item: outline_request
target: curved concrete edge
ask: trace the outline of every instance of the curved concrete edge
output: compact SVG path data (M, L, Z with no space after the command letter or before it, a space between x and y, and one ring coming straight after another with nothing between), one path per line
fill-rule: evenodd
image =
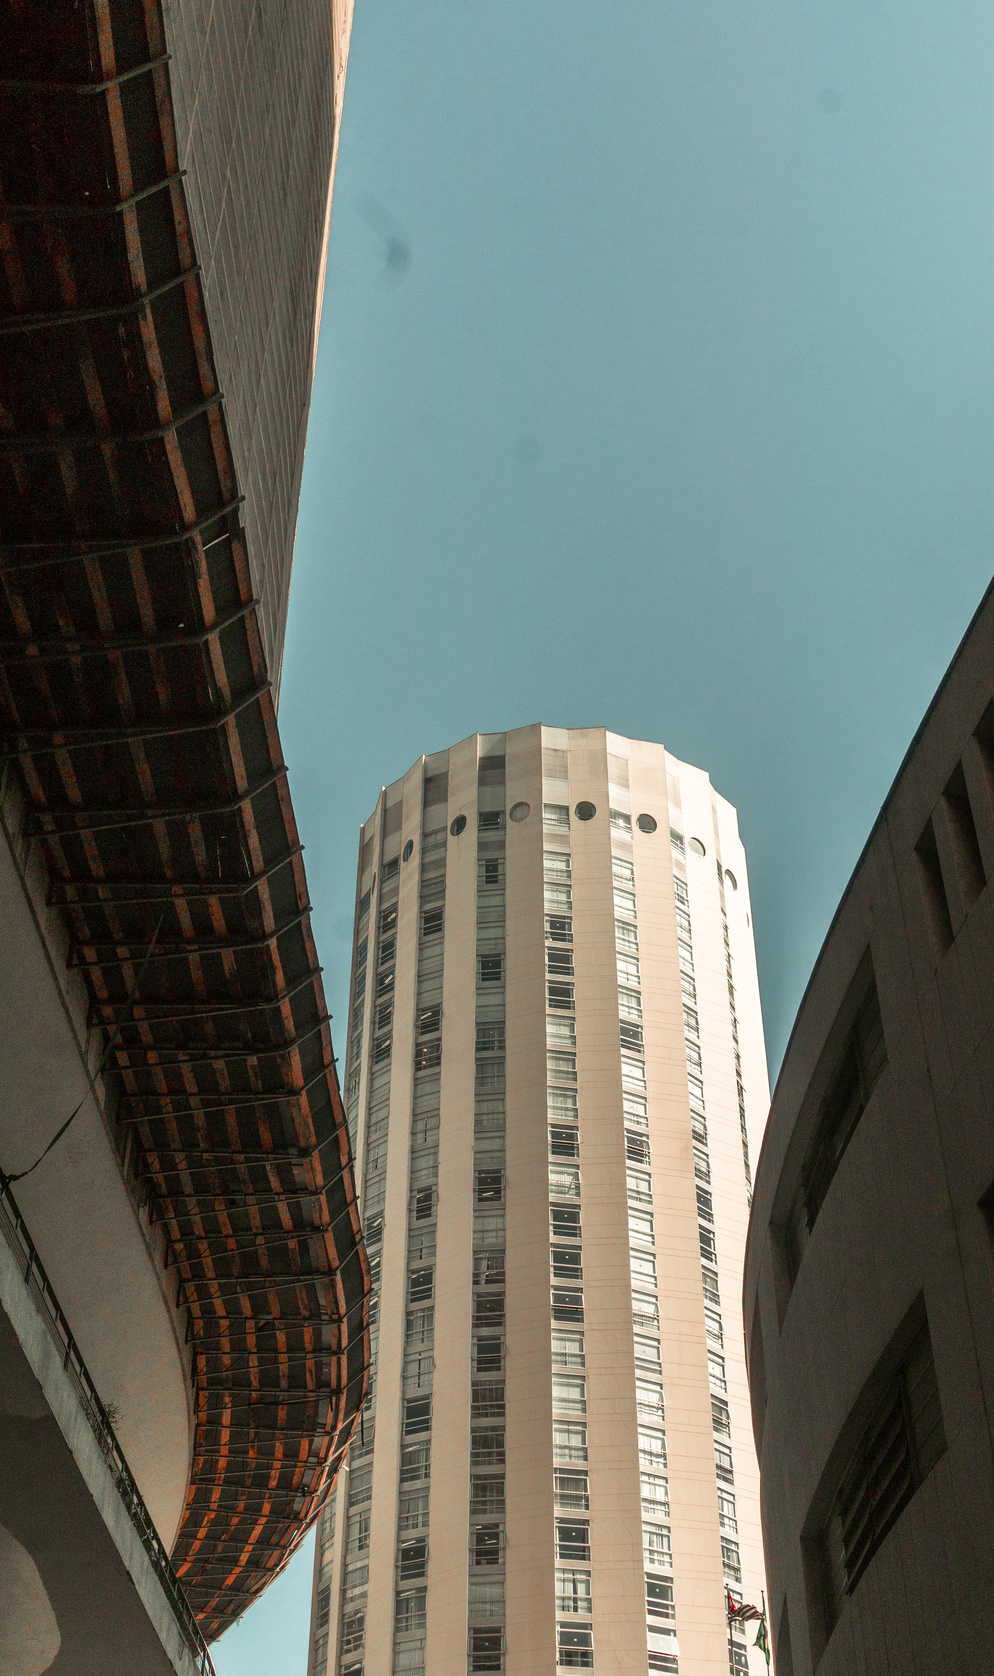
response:
M199 1665L188 1645L166 1595L120 1495L114 1479L62 1363L62 1357L44 1319L37 1310L18 1265L4 1238L0 1235L0 1300L27 1360L136 1591L167 1658L177 1676L201 1676Z

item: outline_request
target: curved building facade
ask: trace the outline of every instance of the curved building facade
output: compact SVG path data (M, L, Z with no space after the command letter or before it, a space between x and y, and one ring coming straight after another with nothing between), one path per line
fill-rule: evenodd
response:
M988 594L915 738L841 902L803 1001L779 1078L757 1175L745 1270L745 1304L754 1423L761 1464L763 1518L778 1676L916 1671L916 1676L971 1676L991 1668L988 1602L994 1579L994 1452L990 1417L994 1403L994 911L988 882L994 870L994 602Z
M360 837L346 1098L362 1179L363 1219L373 1267L375 1388L333 1499L318 1526L311 1676L466 1676L467 1671L542 1676L561 1666L629 1676L650 1671L716 1676L765 1670L761 1654L726 1619L727 1595L759 1605L763 1586L756 1465L750 1430L739 1298L750 1185L749 1158L766 1114L767 1084L745 861L734 809L714 792L707 775L652 745L593 729L529 728L471 738L422 760L382 794Z
M244 1612L301 1541L333 1481L366 1391L368 1274L343 1111L275 705L351 7L345 0L241 0L204 6L144 0L0 0L0 176L4 181L0 275L0 737L0 1667L16 1676L208 1669L206 1644Z

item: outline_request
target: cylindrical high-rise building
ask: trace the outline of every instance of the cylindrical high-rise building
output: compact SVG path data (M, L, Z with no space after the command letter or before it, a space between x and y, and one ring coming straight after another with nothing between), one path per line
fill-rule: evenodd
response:
M311 1676L549 1675L558 1665L636 1676L651 1670L710 1676L767 1668L726 1614L727 1595L759 1606L763 1581L756 1464L748 1405L740 1302L751 1171L769 1101L744 854L734 809L714 792L706 773L675 760L661 747L590 729L531 728L476 737L423 759L384 792L361 833L346 1098L362 1179L364 1223L378 1303L374 1391L317 1540Z

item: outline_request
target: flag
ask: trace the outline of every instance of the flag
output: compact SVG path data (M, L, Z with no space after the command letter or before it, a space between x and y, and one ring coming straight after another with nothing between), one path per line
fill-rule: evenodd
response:
M759 1627L754 1645L761 1650L764 1655L768 1668L770 1663L770 1651L765 1613L760 1618Z
M741 1623L761 1620L763 1615L758 1608L750 1604L737 1604L729 1588L726 1585L726 1606L729 1620Z

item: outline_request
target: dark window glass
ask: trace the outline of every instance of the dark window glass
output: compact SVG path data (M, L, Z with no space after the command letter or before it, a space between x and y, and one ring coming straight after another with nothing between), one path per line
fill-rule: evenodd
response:
M554 1321L570 1322L583 1321L584 1317L582 1290L562 1287L552 1289L552 1317ZM579 1252L569 1254L579 1258Z
M477 1171L475 1182L475 1192L476 1202L480 1204L501 1202L503 1198L503 1171Z
M580 1217L579 1210L569 1207L562 1207L557 1205L550 1208L550 1214L553 1236L559 1238L581 1239Z
M502 1473L492 1475L472 1475L470 1483L470 1516L491 1516L504 1513L505 1504L505 1478Z
M828 1623L833 1625L846 1595L851 1594L900 1514L945 1451L946 1443L930 1336L925 1323L902 1358L842 1477L823 1535L823 1560Z
M499 1629L484 1629L474 1628L471 1632L470 1663L470 1671L501 1671L502 1665L503 1631Z
M474 1296L474 1325L489 1329L502 1328L504 1320L504 1295L498 1292L490 1293L483 1292Z
M399 1576L402 1581L424 1577L427 1571L427 1554L428 1548L426 1539L418 1539L401 1543L399 1550Z
M550 1132L550 1153L552 1157L579 1158L578 1130L574 1128L560 1127L551 1127Z
M479 1373L499 1373L503 1371L503 1341L499 1338L477 1340L474 1347L475 1357L475 1371Z
M430 1301L433 1296L433 1267L425 1267L413 1271L409 1277L409 1301L413 1303L421 1301Z
M478 826L480 831L488 831L499 830L503 825L504 812L496 810L479 810L478 815Z
M556 1519L556 1537L557 1557L564 1559L589 1560L590 1556L589 1539L589 1521L569 1521Z
M547 948L547 969L550 977L573 976L573 954L571 948L563 947L561 948Z
M791 1257L795 1271L842 1157L861 1118L871 1094L888 1060L876 986L873 977L840 1053L838 1062L821 1105L815 1133L802 1169L800 1191L790 1218Z
M414 1221L421 1221L430 1220L434 1213L434 1189L430 1187L416 1191L414 1202Z
M644 1049L643 1027L639 1024L623 1021L620 1024L620 1038L622 1048L628 1051L632 1051L642 1054Z
M423 937L428 938L442 933L444 928L444 907L434 907L423 911L421 931Z
M551 1251L552 1272L554 1277L577 1281L582 1279L582 1267L581 1250L577 1247L552 1246Z
M503 1418L505 1413L505 1385L503 1380L483 1381L474 1380L472 1386L472 1419L495 1418Z
M398 875L400 862L399 856L391 859L383 864L382 875L382 883L385 883Z
M503 1528L497 1524L477 1526L471 1533L471 1549L473 1564L477 1566L494 1566L500 1564L503 1556Z
M409 1436L427 1432L431 1429L431 1398L412 1398L405 1401L404 1418L404 1436Z
M505 1052L505 1024L503 1020L490 1022L478 1023L476 1027L476 1053Z
M564 983L550 982L547 987L548 1005L551 1010L559 1010L572 1011L574 1007L574 986L570 983Z
M503 955L481 955L479 961L479 975L481 983L503 983Z
M441 1020L441 1005L421 1010L417 1016L417 1032L420 1036L429 1035L439 1031Z
M671 1619L675 1617L673 1584L671 1580L646 1576L646 1611L649 1616L667 1619Z

